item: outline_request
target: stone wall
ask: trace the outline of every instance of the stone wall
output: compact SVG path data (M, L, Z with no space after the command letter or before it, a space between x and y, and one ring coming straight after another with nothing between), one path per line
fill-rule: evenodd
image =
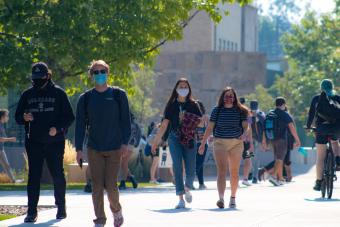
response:
M256 84L265 84L266 63L266 59L264 55L259 53L247 53L221 52L205 51L193 53L188 52L184 53L164 53L159 56L156 63L155 70L159 76L156 81L156 85L153 93L154 105L162 111L167 101L176 82L180 77L184 77L188 78L193 90L193 95L198 99L202 100L209 112L216 103L221 91L225 86L229 85L235 88L239 95L244 95L254 91Z

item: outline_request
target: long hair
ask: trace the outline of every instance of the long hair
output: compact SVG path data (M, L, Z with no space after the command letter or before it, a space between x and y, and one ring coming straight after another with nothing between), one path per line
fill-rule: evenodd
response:
M249 110L245 105L241 104L237 96L237 94L235 90L231 87L228 86L224 88L219 98L218 105L219 109L220 108L224 106L224 97L226 92L231 91L233 92L234 98L233 105L242 115L247 116L249 115Z
M178 94L176 90L179 83L183 82L187 83L189 90L189 92L186 98L186 101L194 101L193 97L192 96L192 92L191 87L189 82L186 78L182 77L184 78L180 78L176 83L174 87L171 95L168 101L164 111L164 116L166 111L171 104L177 100L178 96Z

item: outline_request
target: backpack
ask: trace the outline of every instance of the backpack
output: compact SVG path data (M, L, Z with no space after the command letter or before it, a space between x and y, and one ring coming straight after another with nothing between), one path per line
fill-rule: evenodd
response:
M254 139L259 142L262 142L262 137L264 129L265 115L263 112L259 112L255 114L257 115L252 117L252 122L251 126L253 138Z
M340 103L339 103L335 100L332 99L327 96L325 92L322 92L319 97L318 103L316 107L317 116L331 123L335 123L336 121L340 119Z
M93 90L94 89L89 89L91 90L87 90L84 94L84 105L85 121L86 131L88 134L89 125L90 127L89 123L88 106L90 96ZM120 95L121 89L118 87L112 87L112 96L117 103L118 103L119 109L121 109L121 102ZM120 115L120 110L119 113Z
M136 122L132 121L131 124L131 135L130 139L129 144L135 146L133 147L137 148L140 142L142 135L142 134L141 130L139 126Z
M280 132L279 117L275 110L270 110L272 111L269 111L265 118L264 123L264 127L265 135L268 140L276 140L280 138Z

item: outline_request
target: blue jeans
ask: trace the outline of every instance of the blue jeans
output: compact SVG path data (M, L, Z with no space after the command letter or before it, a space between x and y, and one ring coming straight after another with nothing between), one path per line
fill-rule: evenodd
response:
M175 179L176 189L176 195L181 195L185 194L184 186L183 173L183 162L184 160L185 172L185 186L190 189L194 188L193 187L193 182L195 177L196 155L196 142L193 148L189 149L180 144L179 140L175 134L170 133L168 140L171 155L173 163L173 170Z
M199 146L200 148L201 143L197 143L197 147L196 162L196 174L200 185L203 185L204 183L204 172L203 174L204 167L204 163L208 147L207 143L206 145L205 143L205 149L203 155L200 155L198 152Z

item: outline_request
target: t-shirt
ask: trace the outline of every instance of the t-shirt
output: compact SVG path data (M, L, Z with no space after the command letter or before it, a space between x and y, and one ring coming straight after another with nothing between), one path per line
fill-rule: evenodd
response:
M277 109L276 107L275 112L278 116L279 120L278 119L279 129L280 129L279 132L278 138L283 139L287 139L288 128L288 124L292 123L293 122L293 118L291 117L289 113L278 108Z
M215 123L215 127L213 133L214 137L217 138L230 139L235 138L239 138L243 133L242 121L247 121L247 116L243 114L242 114L234 107L230 108L220 107L214 107L214 108L211 114L210 121Z
M182 114L186 112L191 113L197 115L201 117L202 115L197 103L193 101L186 101L185 103L181 103L176 100L168 106L168 107L165 111L164 118L170 121L171 129L171 131L176 131L179 129L180 125L180 114Z
M7 137L5 130L4 125L0 123L0 137ZM4 143L2 142L0 142L0 151L4 150Z

